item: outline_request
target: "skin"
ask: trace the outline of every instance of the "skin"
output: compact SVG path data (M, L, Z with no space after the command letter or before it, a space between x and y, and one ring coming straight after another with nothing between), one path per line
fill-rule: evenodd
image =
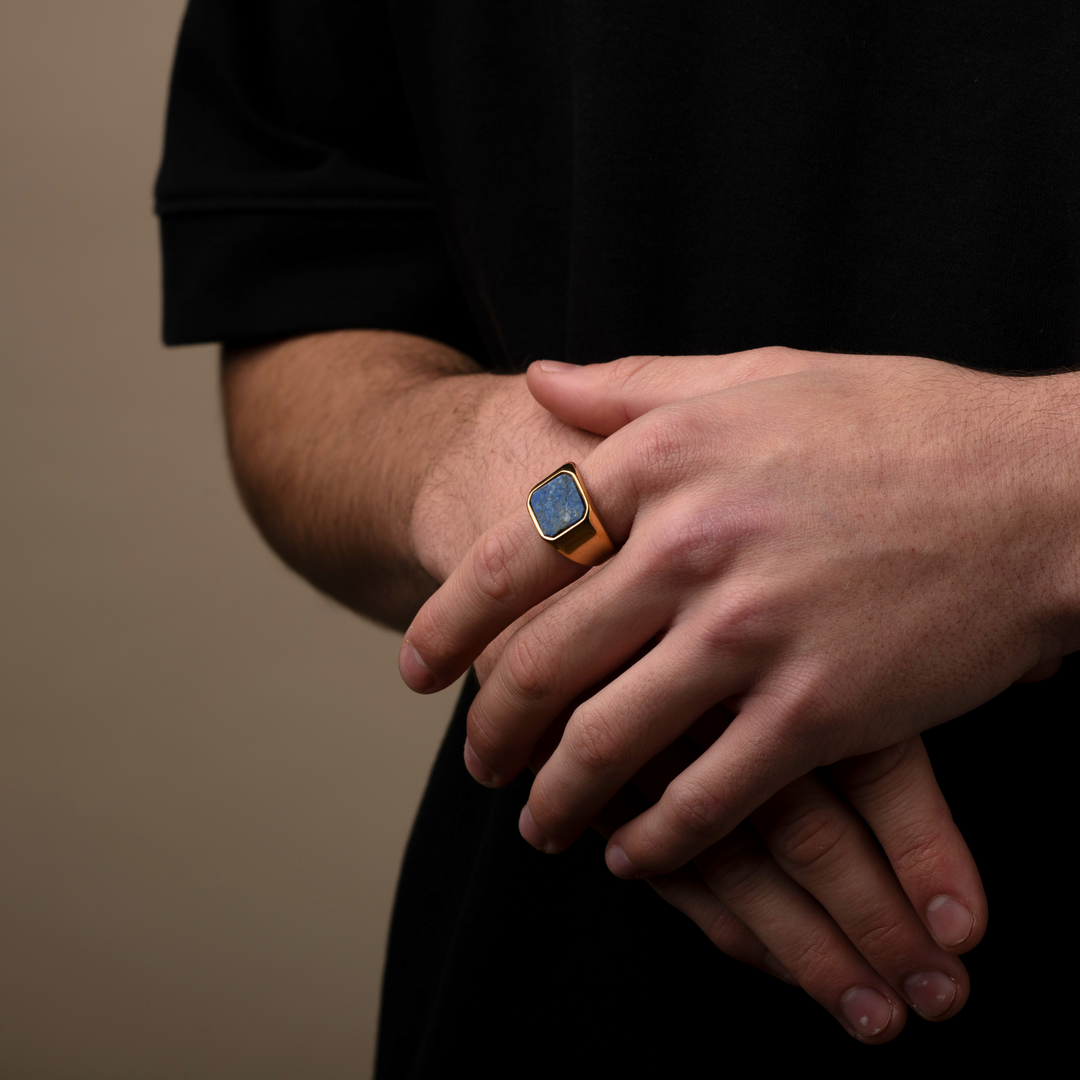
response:
M919 737L926 710L872 707L886 667L867 665L888 643L852 653L875 624L866 614L899 598L886 587L899 566L928 566L938 589L948 576L929 512L885 572L873 573L884 552L861 542L844 564L843 587L822 571L821 551L857 534L828 515L867 506L868 495L837 497L845 485L884 475L887 453L851 472L857 440L819 436L825 422L871 424L876 409L860 405L875 382L843 383L852 358L820 362L826 387L806 386L806 364L789 351L692 365L629 360L576 375L532 369L526 377L486 374L468 357L426 339L374 330L303 337L226 355L223 394L231 460L242 497L269 542L288 563L330 596L391 626L411 625L402 655L402 673L415 690L435 690L474 661L483 686L471 718L466 764L481 781L498 786L528 765L539 772L521 827L530 841L557 851L592 823L654 887L730 955L806 988L853 1036L875 1044L896 1037L911 1006L930 1019L948 1019L962 1008L970 986L958 956L980 940L988 915L977 871L942 798ZM537 539L524 512L524 495L540 475L566 460L578 461L621 551L606 566L586 574ZM1030 631L953 661L979 664L981 690L953 691L943 712L999 685L993 667L1004 654L1012 678L1067 651L1061 640ZM709 815L670 817L679 795L699 775L726 795L708 801ZM756 703L790 700L801 705L779 730L795 737L802 756L774 753L776 715ZM804 646L808 636L851 623L851 638L824 652ZM728 796L731 754L756 762L752 782ZM931 672L921 701L946 692L951 669ZM834 699L846 702L843 722L801 706ZM892 380L899 387L934 379L926 368ZM898 593L908 603L922 578L913 570ZM606 743L581 738L603 721ZM758 591L727 587L738 572ZM708 650L704 664L693 638L700 629ZM832 680L814 681L832 659ZM881 494L872 521L890 504ZM680 677L657 676L674 664Z

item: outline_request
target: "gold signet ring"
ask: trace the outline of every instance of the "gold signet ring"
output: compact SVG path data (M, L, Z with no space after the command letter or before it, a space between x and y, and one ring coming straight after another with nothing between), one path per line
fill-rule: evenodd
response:
M530 492L527 503L530 516L540 536L568 558L582 565L597 566L613 554L615 549L597 515L574 463L567 463L541 481Z

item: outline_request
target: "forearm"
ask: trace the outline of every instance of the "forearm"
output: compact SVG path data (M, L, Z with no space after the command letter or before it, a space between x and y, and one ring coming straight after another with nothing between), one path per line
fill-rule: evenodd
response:
M267 541L288 564L323 591L357 611L402 628L480 533L515 507L538 475L598 441L554 419L534 402L520 377L484 373L475 361L440 343L406 334L363 330L315 335L227 353L222 366L223 398L230 459L242 499Z

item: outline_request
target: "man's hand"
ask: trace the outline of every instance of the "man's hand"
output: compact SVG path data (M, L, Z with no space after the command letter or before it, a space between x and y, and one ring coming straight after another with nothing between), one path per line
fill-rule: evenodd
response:
M579 467L619 553L520 626L507 643L471 710L466 761L480 782L501 786L522 770L547 727L580 697L560 741L536 778L521 826L526 839L549 852L565 848L629 779L718 702L737 715L713 746L669 784L659 802L616 831L608 846L608 866L625 877L671 872L722 838L778 791L815 768L885 748L983 703L1028 672L1080 647L1077 594L1076 376L1017 379L981 374L921 358L832 356L774 349L727 357L633 358L582 370L534 364L528 379L536 399L562 419L608 437ZM582 573L537 537L522 509L487 533L412 623L402 655L403 674L413 687L432 689L453 680L503 629ZM588 693L659 636L659 642L596 693ZM560 462L536 462L537 477Z

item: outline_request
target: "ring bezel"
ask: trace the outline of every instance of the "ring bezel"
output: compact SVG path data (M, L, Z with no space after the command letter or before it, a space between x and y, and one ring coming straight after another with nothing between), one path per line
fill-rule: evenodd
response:
M565 556L582 565L591 566L599 565L614 553L614 547L599 519L575 463L569 461L545 477L530 490L527 500L527 508L533 524L541 538L553 546ZM536 492L560 476L566 475L571 479L585 507L584 516L554 536L548 536L541 525L533 508L532 499Z

